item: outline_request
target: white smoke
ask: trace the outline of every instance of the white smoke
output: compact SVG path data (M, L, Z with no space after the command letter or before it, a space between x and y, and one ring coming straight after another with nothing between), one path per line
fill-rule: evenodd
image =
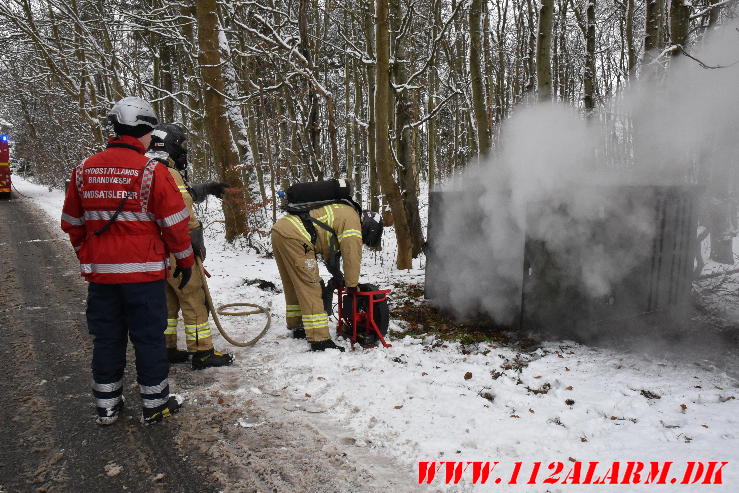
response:
M435 302L463 316L481 311L501 323L510 323L520 311L524 236L546 242L547 250L561 258L580 263L580 281L594 297L609 295L611 287L644 259L654 232L653 207L629 201L614 185L719 184L736 178L739 131L739 64L717 69L702 68L697 62L680 55L672 60L667 74L645 77L606 106L606 112L588 118L566 105L544 104L521 108L503 127L499 144L485 162L470 164L463 174L445 184L440 226L432 238L437 271L432 280ZM691 54L709 65L729 65L739 60L739 33L733 24L710 34ZM608 255L592 243L594 234L609 241ZM603 217L610 217L617 227L601 232ZM630 145L620 145L627 138Z

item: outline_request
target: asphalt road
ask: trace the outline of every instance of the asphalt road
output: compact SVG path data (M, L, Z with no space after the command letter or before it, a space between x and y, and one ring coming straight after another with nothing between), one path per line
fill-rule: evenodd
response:
M145 427L139 422L140 408L133 363L129 358L125 389L127 407L122 418L110 427L98 427L93 420L95 412L90 390L91 339L86 330L85 314L86 284L80 277L77 262L70 245L49 230L28 200L0 200L0 393L0 493L21 492L207 492L221 489L199 467L208 460L192 447L184 447L175 440L179 425L177 417L155 426Z

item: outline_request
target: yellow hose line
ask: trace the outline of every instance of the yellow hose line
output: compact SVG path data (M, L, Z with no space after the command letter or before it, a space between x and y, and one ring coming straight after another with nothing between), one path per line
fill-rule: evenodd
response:
M217 310L215 309L209 289L206 276L200 258L196 256L195 261L202 275L203 281L203 287L206 297L206 301L218 329L222 336L231 344L238 347L247 347L253 345L266 334L271 324L271 314L270 307L264 307L250 303L233 303L220 306ZM223 328L218 317L218 314L229 316L239 316L256 314L264 312L267 316L267 321L262 331L255 337L251 340L244 342L237 341L230 337ZM224 308L232 307L245 306L257 308L256 310L236 312L225 312Z

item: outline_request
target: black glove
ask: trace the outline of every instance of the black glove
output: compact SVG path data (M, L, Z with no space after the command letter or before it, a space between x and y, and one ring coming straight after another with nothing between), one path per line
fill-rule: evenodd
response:
M208 195L213 195L221 199L228 185L224 183L214 182L208 182L189 186L189 191L194 202L199 203L205 200Z
M202 225L197 228L190 231L191 244L195 255L200 257L204 261L206 257L206 249L204 243L203 230Z
M207 188L207 193L214 196L218 198L222 198L226 188L229 186L225 183L219 182L209 182L205 184Z
M354 286L352 287L346 287L345 289L347 293L350 293L359 291L358 286Z
M181 290L186 286L190 279L192 274L192 268L182 268L178 266L173 273L173 277L176 278L182 275L182 279L178 287Z

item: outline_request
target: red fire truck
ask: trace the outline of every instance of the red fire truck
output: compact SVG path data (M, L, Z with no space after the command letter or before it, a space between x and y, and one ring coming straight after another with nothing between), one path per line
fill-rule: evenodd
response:
M6 134L0 134L0 199L6 199L10 198L11 192L11 172L9 162L9 136Z

